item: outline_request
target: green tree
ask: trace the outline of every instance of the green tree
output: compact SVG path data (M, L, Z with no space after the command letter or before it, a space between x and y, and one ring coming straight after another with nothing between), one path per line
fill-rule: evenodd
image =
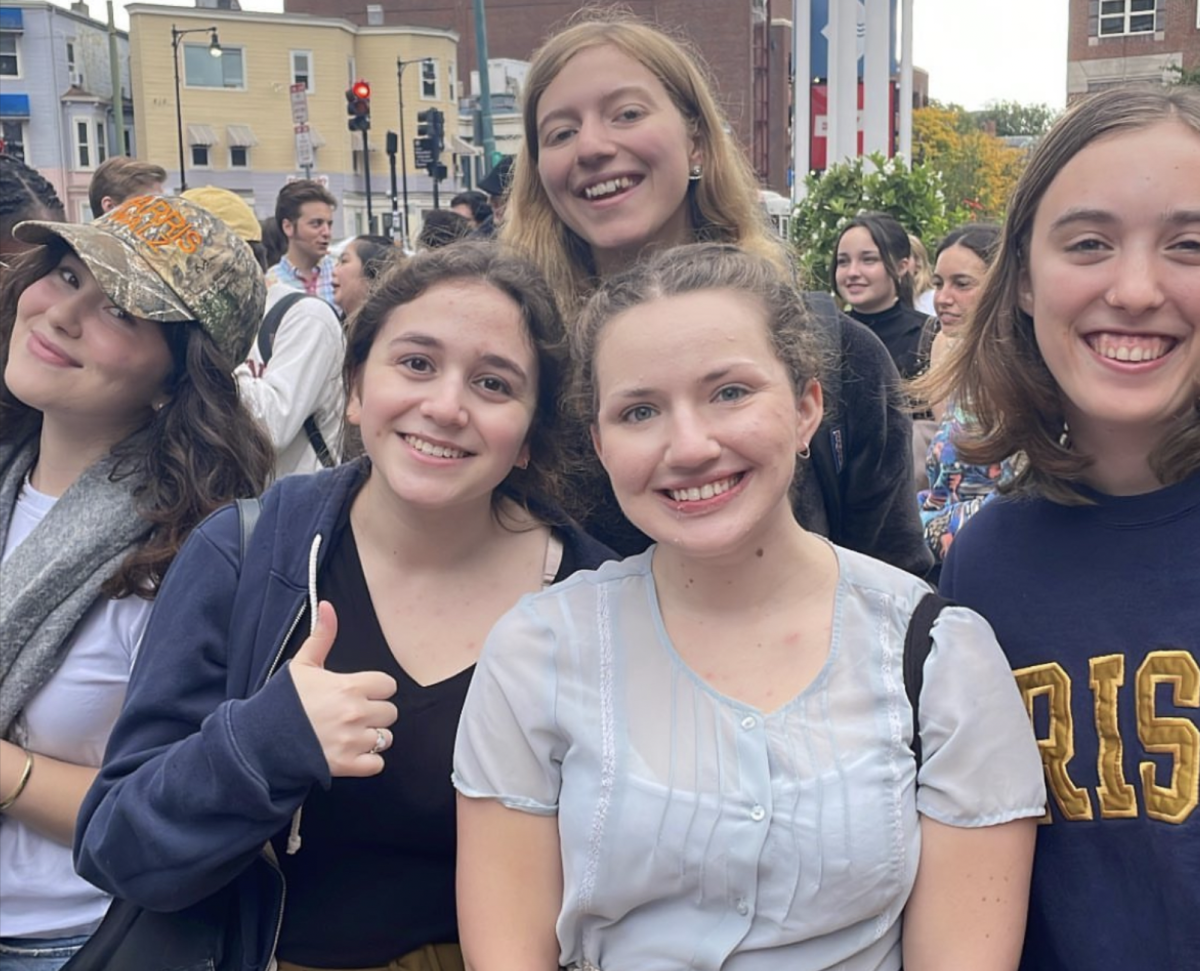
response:
M1183 85L1200 87L1200 65L1190 70L1186 69L1179 65L1170 65L1167 70L1174 76L1170 82L1173 85Z
M910 169L901 161L874 154L867 161L858 158L830 166L824 173L810 173L805 180L805 197L792 213L791 234L804 287L813 290L832 290L829 266L839 230L845 222L861 211L881 211L890 214L910 232L927 239L938 238L963 218L963 213L947 209L942 179L937 170L917 164Z
M995 127L994 133L997 137L1020 136L1040 137L1046 132L1057 117L1058 112L1045 104L1024 104L1014 101L990 101L982 110L966 113L972 129L988 129L993 123Z

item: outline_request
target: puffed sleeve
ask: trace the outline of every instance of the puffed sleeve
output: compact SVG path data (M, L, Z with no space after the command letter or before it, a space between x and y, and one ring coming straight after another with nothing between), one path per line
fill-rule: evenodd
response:
M456 739L453 782L459 792L471 798L495 798L509 808L545 815L557 813L565 740L558 723L560 673L558 652L559 634L535 606L540 598L526 598L499 620L488 637L469 688Z
M964 607L946 607L935 623L920 699L920 722L924 761L918 776L917 805L919 812L947 825L962 827L981 827L1044 814L1046 800L1043 770L1032 727L1008 663L988 623L976 613Z

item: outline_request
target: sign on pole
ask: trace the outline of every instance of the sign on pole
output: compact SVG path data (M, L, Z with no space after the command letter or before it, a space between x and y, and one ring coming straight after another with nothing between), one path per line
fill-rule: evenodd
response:
M308 124L296 124L294 129L295 133L295 142L297 165L307 171L311 169L315 163L310 131Z
M304 82L291 84L289 89L290 95L293 126L306 125L308 121L307 86Z
M433 161L433 154L426 144L426 139L422 138L414 138L413 142L414 162L417 168L423 168L429 166Z

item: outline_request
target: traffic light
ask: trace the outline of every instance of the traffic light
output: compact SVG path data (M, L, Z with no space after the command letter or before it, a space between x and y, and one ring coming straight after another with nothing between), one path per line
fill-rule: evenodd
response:
M417 149L419 153L430 160L426 167L432 173L439 162L440 156L445 147L444 136L444 113L435 108L424 110L418 114L418 136Z
M370 96L371 92L369 82L359 79L346 91L348 122L349 131L360 131L364 132L370 129Z

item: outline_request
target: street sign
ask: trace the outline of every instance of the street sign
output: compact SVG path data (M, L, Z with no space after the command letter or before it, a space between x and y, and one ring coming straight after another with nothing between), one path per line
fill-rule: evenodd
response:
M311 168L315 163L310 131L307 124L295 124L295 141L297 164L299 168Z
M426 139L422 138L413 138L414 163L417 168L424 168L433 163L433 153L426 145Z
M304 82L291 84L289 89L290 93L292 117L293 124L297 126L306 125L308 121L307 87Z

